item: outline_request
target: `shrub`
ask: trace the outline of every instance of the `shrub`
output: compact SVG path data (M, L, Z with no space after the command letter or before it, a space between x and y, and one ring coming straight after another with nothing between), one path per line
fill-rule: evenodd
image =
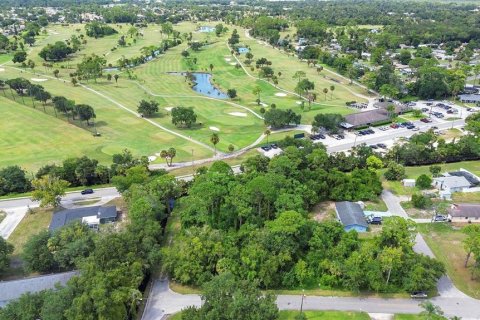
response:
M412 205L416 208L423 209L425 209L432 206L432 200L428 197L425 196L421 194L413 194L411 198Z
M429 176L425 174L421 174L416 180L416 186L421 189L429 189L431 186L432 182L432 178Z

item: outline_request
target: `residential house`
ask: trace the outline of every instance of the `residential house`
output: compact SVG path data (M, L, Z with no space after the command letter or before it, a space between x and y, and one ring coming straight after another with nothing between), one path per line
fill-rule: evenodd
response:
M69 209L63 210L53 214L49 229L51 232L66 225L72 222L79 221L86 224L93 229L98 229L100 224L111 223L117 220L118 214L116 206L100 207L102 206L93 206L89 207L85 207L73 209Z
M335 208L338 220L343 224L345 231L355 230L358 232L367 232L368 226L363 209L361 207L358 203L346 201L341 202L335 202Z
M473 103L475 104L480 103L480 94L460 94L458 97L461 102L466 103Z
M433 179L433 186L437 188L440 193L440 197L444 199L451 199L452 193L457 192L466 192L477 191L477 189L472 189L480 185L480 178L473 174L467 170L461 168L461 170L444 173L441 177L437 177Z
M480 223L480 204L452 204L448 211L448 220L455 223Z

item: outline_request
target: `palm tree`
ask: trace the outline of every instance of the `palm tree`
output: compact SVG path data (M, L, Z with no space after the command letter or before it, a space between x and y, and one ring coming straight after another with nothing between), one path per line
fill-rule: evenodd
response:
M421 315L425 316L425 319L430 320L437 319L439 315L440 316L443 315L443 311L439 307L435 305L430 301L426 301L420 304L420 306L425 310L420 313Z
M214 133L216 132L212 133L211 138L210 136L210 141L214 146L214 153L216 156L216 145L219 143L220 139L218 133Z
M255 86L252 92L252 93L257 96L257 103L260 104L260 95L262 90L261 90L260 86Z
M4 96L6 97L5 90L5 82L4 80L0 80L0 88L2 91Z
M331 85L330 88L331 95L331 99L333 99L333 91L335 90L335 86L333 85Z
M323 92L325 95L325 101L327 98L328 88L324 88L323 91Z
M212 73L214 66L213 64L210 64L209 67L211 73Z
M266 129L264 133L266 135L267 141L267 145L268 143L269 136L271 133L272 132L268 129Z
M323 70L323 66L319 66L316 68L317 74L321 74L319 73Z

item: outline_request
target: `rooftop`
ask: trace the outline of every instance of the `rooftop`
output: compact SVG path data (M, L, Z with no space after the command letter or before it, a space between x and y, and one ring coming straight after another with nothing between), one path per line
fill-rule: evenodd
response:
M76 221L82 221L82 219L86 217L95 216L99 219L103 219L114 218L117 216L117 211L115 206L102 207L100 206L93 206L89 207L85 207L73 209L68 209L60 211L54 214L51 221L49 228L50 231L53 231L71 222Z
M441 185L441 189L450 188L448 189L455 188L461 188L470 187L471 185L470 183L465 177L461 176L445 176L441 177L433 178L436 183Z
M480 218L480 204L453 204L449 210L448 209L449 214L453 217L463 217L476 218Z
M344 226L359 225L359 226L368 227L363 210L358 203L346 201L341 202L336 202L335 204L338 217Z

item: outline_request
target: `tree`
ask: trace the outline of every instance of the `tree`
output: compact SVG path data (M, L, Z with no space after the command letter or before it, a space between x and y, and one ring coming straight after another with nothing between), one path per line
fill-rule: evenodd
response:
M275 108L267 111L264 115L264 121L265 125L270 126L273 128L280 128L291 125L298 125L301 120L301 115L296 114L290 109L284 110Z
M260 104L260 95L262 91L261 87L259 86L255 86L252 91L252 92L256 97L257 95L257 104Z
M127 190L134 184L138 184L142 183L146 181L149 175L148 169L143 166L135 166L126 170L125 175L117 175L112 178L112 182L119 191L123 192Z
M103 70L106 64L106 59L95 54L89 56L85 56L82 60L82 62L77 65L77 74L83 78L88 80L93 78L96 82L97 78L102 77Z
M383 163L381 159L374 155L370 155L367 159L366 162L367 168L370 170L375 171L380 169L383 168Z
M227 92L227 94L230 99L234 99L237 95L237 93L236 89L235 89L231 88L233 89L228 89Z
M233 144L229 144L228 148L229 152L233 152L235 148Z
M231 320L244 319L254 319L271 320L278 319L278 308L275 303L275 296L270 293L264 294L257 288L257 283L246 280L236 280L234 276L228 272L217 276L204 286L202 297L203 303L200 308L190 307L184 310L182 314L182 320L219 319Z
M425 301L420 304L420 305L424 310L419 314L423 316L424 316L425 320L439 320L444 319L443 316L443 312L439 307L435 305L430 301Z
M69 184L68 182L61 179L55 176L48 175L32 181L32 185L34 189L32 193L32 200L36 201L40 201L40 207L47 207L49 206L56 207L60 204L61 197L65 195L65 191Z
M159 111L158 104L159 106L158 102L152 100L149 102L145 100L141 100L139 105L137 109L137 112L141 114L142 116L149 117L153 116L155 113Z
M340 127L339 127L342 122L345 122L345 118L341 115L340 114L320 113L321 114L317 114L314 118L314 121L312 122L312 126L319 128L323 128L328 131L333 133L337 133L338 132Z
M268 140L271 133L272 132L268 129L264 131L264 135L265 135L267 139L267 143L268 145Z
M386 109L388 113L389 119L393 119L396 115L396 110L395 105L391 104L387 105Z
M411 202L415 208L424 209L428 208L432 206L432 200L428 197L421 194L413 194L411 197Z
M212 72L213 71L214 65L212 64L209 65L210 72Z
M165 159L166 162L168 166L172 166L173 159L176 155L176 149L172 147L167 150L162 150L160 153L161 158Z
M300 95L304 95L302 94L308 95L309 91L314 89L315 87L314 83L305 78L305 79L300 80L297 84L294 91Z
M472 113L474 114L470 114L466 119L466 124L465 129L467 130L476 136L479 136L480 134L480 113Z
M432 184L432 180L429 176L425 174L421 174L421 175L417 177L416 182L416 186L421 189L430 189Z
M27 179L26 172L18 166L9 166L4 168L0 169L0 195L3 195L11 193L20 193L25 192L30 190L31 186L30 181Z
M93 118L96 118L96 115L93 108L91 106L84 104L78 104L80 105L76 105L75 108L80 118L80 120L83 120L87 122L87 125L90 125L89 120Z
M10 255L13 253L14 247L9 243L2 237L0 237L0 274L7 268L8 268L10 261Z
M297 71L296 71L294 75L293 74L292 78L297 80L297 82L299 82L304 78L306 77L306 73L303 71L299 71L301 70Z
M335 86L333 85L330 86L331 99L333 99L333 91L335 90Z
M323 92L325 96L325 100L327 100L327 98L328 88L324 88L323 91Z
M44 230L29 238L25 244L23 248L22 255L22 259L24 263L24 268L29 272L50 272L56 269L57 265L54 259L53 255L48 248L48 242L51 236L50 232L48 230Z
M189 128L193 126L196 122L197 116L194 111L193 108L189 107L189 108L179 106L181 107L175 107L171 110L172 122L175 125L179 127L185 127Z
M58 41L53 44L48 44L39 52L39 56L46 61L58 61L63 60L69 56L71 54L75 51L64 42L62 41Z
M15 63L22 63L26 61L27 53L24 51L16 51L14 55L12 60L14 64Z
M464 267L467 268L469 260L472 254L473 253L476 258L480 256L480 226L475 224L471 224L462 229L462 231L466 236L463 241L463 245L467 254L465 260Z
M385 171L384 175L387 180L394 181L398 181L404 179L406 175L405 174L405 167L400 164L399 164L392 161L388 164L386 172Z
M60 71L57 69L56 68L53 72L54 76L57 78L58 78L59 74Z
M114 77L116 84L118 83L119 75L117 74L115 74Z
M437 177L439 176L442 169L441 166L437 165L431 165L429 168L429 170L433 177Z
M220 139L218 133L214 133L216 132L212 133L211 138L210 136L210 141L214 146L214 153L216 156L216 145L219 143Z
M401 49L398 58L401 63L405 65L408 65L412 58L411 52L409 50L403 49Z

